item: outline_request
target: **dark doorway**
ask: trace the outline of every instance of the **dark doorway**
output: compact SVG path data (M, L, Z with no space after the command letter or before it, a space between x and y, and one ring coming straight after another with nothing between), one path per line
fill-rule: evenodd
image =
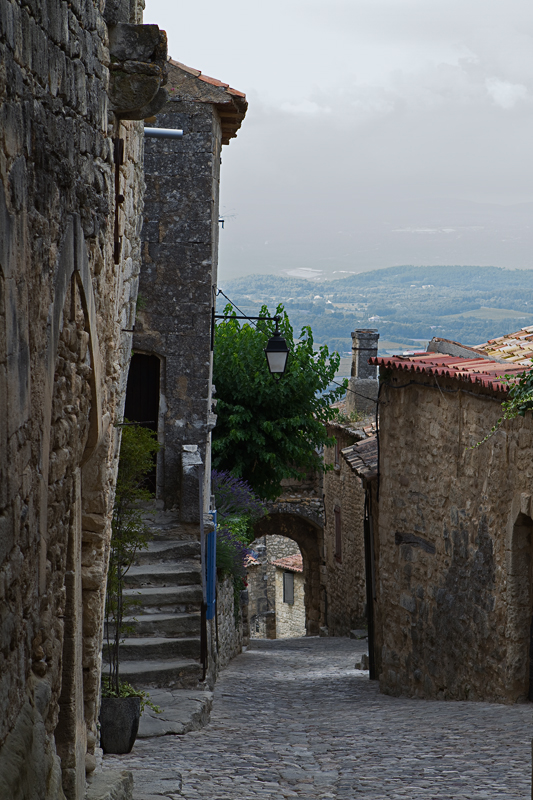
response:
M132 355L128 377L124 416L126 420L137 423L152 430L157 434L158 430L158 424L160 389L160 360L157 356L138 353ZM155 493L156 489L156 461L154 457L154 464L152 472L146 477L146 488Z

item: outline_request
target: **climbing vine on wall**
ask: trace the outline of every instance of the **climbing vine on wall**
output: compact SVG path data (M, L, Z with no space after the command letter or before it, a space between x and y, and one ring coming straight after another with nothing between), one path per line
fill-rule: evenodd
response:
M504 421L514 419L519 416L524 416L528 410L533 412L533 366L520 375L518 379L514 376L508 375L504 375L508 386L508 394L507 399L502 402L503 414L484 438L473 447L477 447L485 442L500 428Z

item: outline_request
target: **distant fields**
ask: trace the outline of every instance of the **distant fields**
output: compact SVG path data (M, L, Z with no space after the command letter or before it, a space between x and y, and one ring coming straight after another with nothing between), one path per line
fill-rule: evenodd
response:
M404 350L422 349L434 335L472 345L533 324L533 270L508 270L492 267L419 267L405 266L377 270L329 281L316 281L264 275L252 276L224 283L224 292L246 313L255 315L264 303L272 313L278 304L283 304L297 334L303 325L311 326L317 344L327 344L330 348L347 355L351 348L351 331L358 327L379 329L381 352L400 352Z

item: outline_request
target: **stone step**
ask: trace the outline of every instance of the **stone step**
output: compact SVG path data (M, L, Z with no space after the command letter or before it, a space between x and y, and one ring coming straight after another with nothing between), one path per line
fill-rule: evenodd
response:
M162 586L125 589L123 595L125 599L135 600L137 604L134 611L133 616L143 613L144 609L149 608L152 614L154 607L159 608L171 606L177 611L189 611L194 609L189 607L201 604L203 597L202 589L201 585L185 586Z
M120 663L120 677L136 687L183 688L190 688L195 686L202 677L203 670L199 662L191 659L167 659L163 660L127 661Z
M177 564L163 563L135 565L130 568L125 576L124 583L127 588L155 586L176 586L201 584L201 566L199 561L189 559Z
M158 637L169 637L176 638L200 635L201 623L201 616L199 611L190 613L176 613L172 614L152 613L142 614L135 618L132 617L124 619L124 623L132 629L132 636L148 637L152 635Z
M200 659L200 636L176 638L152 637L127 638L121 641L119 652L120 662L139 661L166 659ZM107 659L108 645L104 642L103 655Z
M200 559L201 553L201 549L200 542L191 539L180 541L150 541L146 550L139 550L136 556L136 564L141 565L164 562L169 562L182 561L186 559L196 558Z

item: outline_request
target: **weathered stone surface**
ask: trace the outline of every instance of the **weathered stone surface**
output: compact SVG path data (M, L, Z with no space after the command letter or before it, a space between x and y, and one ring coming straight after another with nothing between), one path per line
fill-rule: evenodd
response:
M328 426L328 434L336 439L336 446L324 448L324 463L334 468L324 474L324 500L325 506L324 553L325 569L322 577L324 592L322 600L326 627L330 636L349 636L352 629L359 628L366 623L366 592L364 534L363 527L365 494L361 482L339 452L355 442L357 438L348 425L337 424Z
M380 394L380 477L379 502L373 497L376 560L376 655L382 692L429 698L521 702L528 696L532 594L529 568L533 528L531 498L533 471L531 440L533 424L530 414L505 423L499 432L477 447L501 414L501 396L480 385L439 377L438 387L432 377L420 374L413 385L395 388L408 381L387 377Z
M212 706L213 697L212 692L199 690L197 691L184 689L171 691L167 690L149 689L150 700L161 709L161 713L157 713L147 706L142 714L139 729L138 738L144 738L169 735L169 734L182 735L188 732L201 729L208 721Z
M94 775L88 785L84 800L132 800L133 786L133 777L131 771L125 770L116 770L110 769L103 773L99 773Z
M505 707L481 703L441 703L381 695L376 682L368 680L368 673L353 668L367 643L341 638L308 638L252 642L246 652L236 658L218 679L209 727L179 738L171 736L139 740L129 756L104 758L104 768L128 768L142 779L150 772L156 782L169 768L178 768L183 777L183 796L188 800L277 800L285 797L312 800L500 800L523 800L530 795L530 741L533 729L530 705L518 704ZM145 791L150 792L150 782L144 783Z
M121 415L125 373L131 350L122 329L132 326L140 258L138 219L142 209L142 125L108 126L108 69L107 30L97 4L49 2L43 5L0 0L0 541L0 772L8 780L5 796L27 800L80 800L84 790L86 754L89 768L94 766L104 585L118 441L113 422ZM122 242L122 257L114 260L115 189L124 195L127 214L117 216L117 233ZM117 175L111 140L123 138L125 155ZM81 573L82 557L90 560L85 573L85 590Z

